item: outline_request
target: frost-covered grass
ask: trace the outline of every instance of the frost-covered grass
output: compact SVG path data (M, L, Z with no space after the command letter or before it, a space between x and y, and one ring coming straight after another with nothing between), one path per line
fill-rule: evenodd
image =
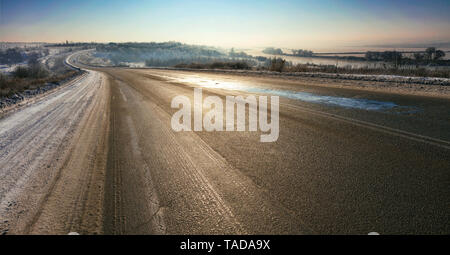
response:
M299 64L297 65L289 66L285 66L282 71L285 72L317 72L324 73L347 74L355 74L378 75L393 75L397 76L418 77L431 77L450 78L450 68L443 68L439 69L425 68L421 67L415 68L372 68L366 67L360 68L340 67L325 65L313 65Z
M9 77L0 74L0 98L10 96L28 90L38 89L40 87L44 87L46 84L51 83L56 84L63 80L70 78L76 75L78 71L71 70L66 72L63 74L56 75L52 75L48 77L42 78L23 78Z
M0 98L7 97L17 94L19 94L27 90L34 90L45 87L49 83L55 84L74 76L79 72L65 64L65 59L69 53L58 51L52 51L51 54L37 60L35 60L33 64L28 63L24 63L20 65L15 65L12 71L5 73L0 73Z
M218 61L220 62L214 61L216 62L208 63L199 63L179 64L175 65L175 67L180 68L203 69L230 69L237 70L235 69L242 70L246 70L251 69L251 65L248 62L244 61Z

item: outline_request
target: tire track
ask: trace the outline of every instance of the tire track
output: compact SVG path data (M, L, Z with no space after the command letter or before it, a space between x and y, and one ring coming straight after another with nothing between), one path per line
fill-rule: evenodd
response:
M65 168L69 165L75 173L81 169L74 168L72 154L78 152L72 148L80 141L74 141L74 137L80 137L80 128L87 125L81 123L94 118L93 114L95 111L97 115L107 109L96 99L107 98L101 93L102 79L98 73L91 72L79 79L44 97L40 100L11 114L0 120L0 145L2 149L0 155L0 177L1 181L0 196L0 220L8 224L0 224L0 230L4 233L12 233L45 232L49 230L58 230L52 233L59 233L68 222L57 222L64 215L68 215L64 208L52 207L55 200L60 199L61 204L68 203L72 196L64 193L65 189L60 190L61 182L67 182L68 178L74 178L72 186L79 185L78 181L89 179L92 173L81 171L81 176L71 176ZM87 195L86 190L93 184L83 183L79 188L86 186L85 190L81 189L77 199L81 201ZM82 222L77 217L83 216L71 216L74 224L78 225ZM95 129L88 129L86 135L95 137ZM80 213L83 209L71 210L71 213ZM56 188L62 193L54 194ZM39 220L44 216L45 220ZM48 215L57 216L53 218Z
M170 95L180 88L166 83L161 84L156 82L146 86L142 81L132 81L113 73L115 79L120 80L121 94L125 94L127 100L122 102L129 110L127 114L131 114L138 132L141 150L145 153L144 158L158 184L158 192L162 197L161 203L165 209L165 216L168 220L167 225L167 233L241 233L305 233L315 233L307 224L296 224L299 220L296 214L281 205L265 191L260 189L252 181L230 165L197 135L191 132L174 133L170 127L170 115L163 108L165 98L164 93ZM256 218L251 216L254 211L266 212ZM281 225L278 216L283 215L292 220L285 220ZM183 195L173 195L174 191ZM190 91L183 88L184 94ZM201 223L204 227L193 225ZM201 212L200 216L195 212Z

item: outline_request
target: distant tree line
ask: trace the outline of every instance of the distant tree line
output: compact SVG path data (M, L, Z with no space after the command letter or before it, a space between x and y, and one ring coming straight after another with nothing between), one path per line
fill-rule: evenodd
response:
M189 60L193 58L217 58L226 57L228 55L212 47L191 45L184 44L176 42L168 42L160 43L152 42L150 43L113 43L98 45L96 47L96 56L109 59L115 64L118 64L122 62L161 61L161 62L170 61L177 59L185 59Z
M403 57L402 53L400 52L395 51L391 51L377 52L369 51L365 54L365 58L370 61L377 61L396 62L401 62L401 60Z
M194 64L202 65L216 63L222 64L231 62L236 63L246 63L246 65L257 65L266 62L267 58L262 56L254 57L242 51L238 52L233 48L228 52L213 47L183 44L178 42L165 42L161 43L151 42L149 43L118 43L100 44L96 46L96 51L93 56L105 59L109 59L115 66L126 65L130 62L145 62L145 66L153 66L158 67ZM239 68L244 67L237 64Z
M284 52L279 48L268 47L263 50L263 53L274 55L284 55Z
M278 48L268 47L263 50L263 53L274 55L289 55L303 57L311 57L314 55L313 51L300 49L292 49L292 54L289 54L282 51L282 49Z
M85 42L70 42L66 41L65 43L61 43L51 44L46 45L45 47L75 47L85 49L94 48L98 45L100 45L99 43L95 43L93 42L89 43Z
M416 63L414 64L430 62L441 60L445 55L445 51L439 50L434 47L429 47L423 52L418 52L414 53L412 59L404 57L401 52L393 51L376 52L370 51L366 52L365 59L371 61L382 61L394 63L397 65L404 63Z
M445 58L445 52L441 50L439 50L434 47L430 47L426 49L424 53L422 53L418 52L413 55L415 60L419 61L423 61L425 60L430 61L442 59L444 56Z
M396 66L403 64L419 64L434 63L448 65L450 61L442 60L445 56L445 52L434 47L429 47L423 52L417 52L413 54L412 58L405 56L402 52L396 51L382 51L384 52L370 51L366 52L364 57L356 56L325 56L315 55L313 51L300 49L293 49L292 54L284 53L281 48L268 47L263 50L263 53L274 55L281 55L303 57L333 58L349 60L362 61L366 60L371 61L379 61L392 63ZM260 61L266 61L265 59Z
M242 51L241 52L237 52L232 48L229 53L229 57L234 58L252 58L252 56Z
M27 60L28 59L37 59L37 58L45 56L49 54L49 50L45 49L37 51L28 51L22 50L18 48L11 48L4 50L0 50L0 64L12 65L13 64L21 63Z
M257 64L255 60L249 59L236 60L231 58L227 58L197 57L191 58L178 58L168 59L150 58L145 61L145 65L151 67L170 67L168 66L183 67L181 66L192 68L200 68L195 66L202 66L205 68L210 68L225 69L225 67L230 67L230 69L246 69L249 67Z
M314 55L313 51L300 49L297 50L293 49L292 51L293 55L292 53L293 56L308 57L312 57Z

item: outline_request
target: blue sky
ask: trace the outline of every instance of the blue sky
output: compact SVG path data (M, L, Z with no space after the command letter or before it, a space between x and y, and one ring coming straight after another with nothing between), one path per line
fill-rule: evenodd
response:
M390 1L386 0L376 1L355 0L347 1L328 0L324 1L247 1L243 0L213 1L141 1L95 0L61 1L45 0L35 1L13 0L0 0L0 41L40 41L59 42L67 40L72 41L122 42L127 41L167 41L171 40L199 44L232 47L268 46L287 47L330 47L348 45L450 41L450 1L425 1L409 0Z

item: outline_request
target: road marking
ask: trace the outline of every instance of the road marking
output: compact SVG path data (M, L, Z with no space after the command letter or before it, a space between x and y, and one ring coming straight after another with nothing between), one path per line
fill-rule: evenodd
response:
M283 103L280 103L280 105L292 108L313 114L323 116L321 117L326 117L359 126L382 132L393 135L409 139L415 141L421 142L440 147L446 149L450 149L450 142L445 140L417 134L405 131L376 124L364 121L341 116L334 114L324 112L310 109L301 106Z

